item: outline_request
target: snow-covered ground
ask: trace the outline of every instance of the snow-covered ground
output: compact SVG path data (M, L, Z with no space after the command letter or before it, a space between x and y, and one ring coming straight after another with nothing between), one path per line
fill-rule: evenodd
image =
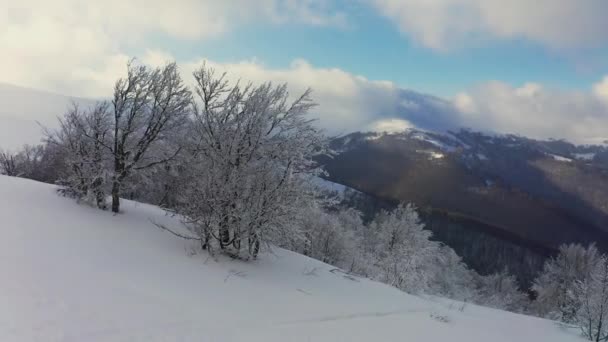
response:
M195 246L155 227L150 221L162 223L175 229L181 229L178 221L152 206L125 201L123 214L115 216L57 196L53 186L0 175L0 341L249 341L401 341L498 342L581 341L576 330L568 330L550 321L469 305L464 306L444 299L411 296L385 285L367 280L349 277L320 262L280 249L249 263L231 260L214 260L203 253L193 254Z

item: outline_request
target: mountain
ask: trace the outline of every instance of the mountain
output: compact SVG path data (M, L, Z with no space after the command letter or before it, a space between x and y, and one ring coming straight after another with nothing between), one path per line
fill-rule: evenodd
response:
M560 244L574 242L586 244L595 243L603 250L608 250L608 150L606 146L577 146L564 141L540 141L512 135L490 135L464 130L442 134L412 129L401 133L355 133L334 139L331 143L332 154L321 158L330 180L356 189L384 203L374 206L378 208L390 206L399 201L414 202L421 210L428 226L434 233L436 238L451 246L471 265L482 273L494 272L506 267L517 273L522 283L528 285L542 265L546 257L552 255Z
M472 342L492 341L555 342L582 341L577 330L565 328L552 321L451 301L441 298L411 296L391 287L365 279L347 276L329 265L280 249L261 255L257 261L248 263L194 252L196 246L156 228L151 221L160 223L187 234L179 222L156 207L129 201L124 201L124 213L116 215L78 204L68 198L57 196L55 186L0 175L0 232L0 267L2 274L0 291L0 340L5 341L261 341L394 341L398 340Z
M25 144L38 144L43 136L43 130L42 126L52 128L56 127L57 121L57 117L61 116L72 103L83 105L91 104L94 101L80 98L75 98L27 88L20 87L0 82L0 148L13 150L21 147Z

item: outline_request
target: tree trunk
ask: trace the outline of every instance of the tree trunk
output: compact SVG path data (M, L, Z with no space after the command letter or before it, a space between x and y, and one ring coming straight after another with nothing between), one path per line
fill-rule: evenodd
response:
M119 213L120 209L120 192L121 184L126 175L125 165L123 157L125 155L121 152L119 154L114 156L114 174L112 180L113 181L111 194L112 198L112 212ZM124 150L120 148L120 151Z
M111 196L112 194L112 212L117 213L119 213L120 207L120 184L119 180L115 179L113 181Z

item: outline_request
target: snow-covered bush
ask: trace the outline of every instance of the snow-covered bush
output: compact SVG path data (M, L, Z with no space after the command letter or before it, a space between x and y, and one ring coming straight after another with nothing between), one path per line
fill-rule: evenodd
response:
M47 136L50 145L57 146L64 151L66 171L58 183L63 186L60 190L63 194L85 200L103 209L106 207L106 197L108 189L108 171L110 156L104 146L109 143L110 127L109 105L105 103L99 103L95 107L84 111L75 106L60 119L60 128L56 131L51 133Z
M593 266L589 275L582 280L577 281L570 293L573 299L575 313L572 318L572 322L579 326L584 336L592 341L600 342L608 340L608 261L606 256L601 256Z
M349 272L359 273L363 257L360 253L360 244L357 237L357 231L362 225L360 218L360 213L353 210L345 210L337 212L327 212L318 207L314 207L309 209L302 217L301 229L305 238L302 242L300 247L296 249L298 252L324 262L341 268Z
M538 315L549 318L563 321L568 323L572 322L574 315L577 310L577 304L572 297L571 293L574 288L576 283L581 282L586 283L587 279L599 261L601 256L594 244L586 248L578 244L561 245L558 255L554 258L549 260L545 263L542 273L535 279L532 289L536 295L536 299L533 305L533 309Z
M413 293L423 292L429 289L434 269L433 261L440 248L438 243L430 240L431 232L424 229L414 206L410 204L401 204L392 211L382 211L369 225L366 240L366 249L372 259L376 269L374 278L408 292Z
M528 304L528 299L525 293L520 291L516 278L505 270L501 272L485 276L477 276L477 297L474 301L481 305L514 312L523 312L526 308Z
M460 257L456 254L452 248L442 245L432 261L432 267L430 267L432 271L430 285L428 291L429 293L439 295L453 299L467 302L474 301L477 295L477 291L475 287L475 273L466 266Z

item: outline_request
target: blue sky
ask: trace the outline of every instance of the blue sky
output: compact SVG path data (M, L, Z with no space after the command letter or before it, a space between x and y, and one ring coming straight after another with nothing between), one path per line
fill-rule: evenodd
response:
M474 46L457 48L447 51L437 51L424 46L398 31L393 23L377 13L371 12L357 16L356 21L348 27L314 27L298 24L281 26L262 24L236 30L220 38L208 40L194 46L189 42L169 42L158 39L158 47L176 51L179 58L190 59L203 56L213 60L233 62L255 57L264 64L273 67L287 67L294 59L303 58L316 66L326 68L335 67L376 80L390 80L403 87L441 96L453 96L460 91L490 80L500 80L516 86L532 81L566 89L589 89L598 79L598 74L608 74L608 49L603 48L580 51L559 51L525 39L515 39L490 41Z
M79 0L30 0L22 2L0 0L0 47L0 82L74 96L101 98L109 96L116 79L124 74L127 61L133 57L153 66L172 60L178 62L186 80L191 80L191 71L204 60L217 68L228 71L235 80L287 82L294 94L312 86L319 106L314 113L322 126L331 132L339 131L401 129L424 124L432 122L437 126L455 128L464 127L500 133L516 133L538 138L563 138L582 143L601 143L608 138L608 23L608 0L223 0L106 0L102 2L83 2Z

